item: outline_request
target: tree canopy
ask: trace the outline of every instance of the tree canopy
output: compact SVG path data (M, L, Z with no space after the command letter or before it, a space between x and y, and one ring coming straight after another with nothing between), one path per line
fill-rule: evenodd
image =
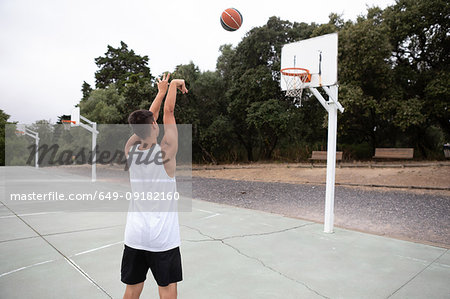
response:
M5 134L6 124L8 124L8 120L10 116L11 115L6 114L3 110L0 109L0 165L5 165Z
M438 158L442 156L442 144L450 139L450 93L449 50L450 6L444 0L397 0L394 4L384 9L372 7L354 21L346 20L336 14L331 14L326 24L292 22L272 16L263 26L252 28L236 47L225 44L220 47L215 71L202 71L192 62L174 68L172 78L185 78L190 92L177 100L176 115L178 123L192 123L194 161L211 163L273 159L296 161L306 159L313 149L326 149L326 112L310 93L304 91L302 107L285 96L279 87L281 48L284 44L332 32L339 32L339 98L346 111L338 119L338 147L349 159L363 159L371 157L376 147L414 147L421 158ZM82 98L79 104L83 115L100 123L125 123L130 112L142 108L148 109L157 92L154 79L148 66L149 56L139 56L122 41L119 48L108 46L105 55L96 58L95 89L85 82L82 86Z

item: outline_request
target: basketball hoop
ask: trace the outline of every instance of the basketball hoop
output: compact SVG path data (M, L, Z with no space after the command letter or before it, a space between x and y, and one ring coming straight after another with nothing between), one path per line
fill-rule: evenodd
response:
M311 82L311 75L308 69L292 67L293 68L285 68L281 69L281 75L284 80L286 84L286 96L291 97L300 101L300 107L301 105L301 100L302 92L305 86L305 83Z
M75 121L67 120L62 120L62 122L64 126L64 130L70 130L71 126L71 124L75 124L76 123Z

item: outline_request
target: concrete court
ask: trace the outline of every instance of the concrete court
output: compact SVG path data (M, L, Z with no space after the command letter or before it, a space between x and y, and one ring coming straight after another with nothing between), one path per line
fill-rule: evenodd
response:
M179 284L179 298L450 298L450 254L447 249L382 237L336 228L334 234L323 234L323 225L269 213L239 208L197 200L192 201L192 212L180 212L184 281ZM34 212L24 203L9 205L3 196L0 208L0 255L0 298L122 298L124 287L120 280L120 263L123 246L123 234L126 214L117 212ZM141 298L158 298L154 282L150 272ZM44 169L32 171L38 172L40 178L50 177L51 173Z

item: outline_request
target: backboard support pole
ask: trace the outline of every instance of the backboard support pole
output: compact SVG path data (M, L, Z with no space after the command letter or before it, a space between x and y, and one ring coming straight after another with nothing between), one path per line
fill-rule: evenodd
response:
M337 98L337 86L335 85L330 87L326 86L323 87L324 91L326 92L332 102L333 101L336 105L338 110L342 113L344 112L344 108L342 106L339 102ZM336 89L336 91L333 90L334 86Z
M39 155L39 137L38 133L36 133L35 146L36 146L35 157L35 168L39 168L39 161L38 163Z
M39 168L39 142L40 138L39 137L39 133L28 128L27 128L25 124L16 124L17 128L22 132L22 135L26 135L34 139L35 139L35 168Z
M96 181L96 141L98 132L97 129L97 124L98 123L94 122L92 124L92 156L91 177L91 181L94 182Z
M334 227L334 209L335 187L336 152L337 130L337 110L343 112L344 110L338 100L338 85L329 86L322 87L329 97L329 101L326 101L325 99L316 88L310 87L309 89L327 111L328 115L328 130L327 153L327 164L326 187L325 204L324 227L324 233L333 233Z
M97 129L97 123L92 121L81 115L80 114L80 109L81 108L77 107L72 110L71 118L71 122L72 120L71 126L79 126L91 132L92 136L91 167L91 180L92 182L96 182L96 147L97 136L99 133ZM85 123L81 122L82 119Z
M315 87L310 87L309 89L317 99L328 113L329 107L326 100L323 97Z
M324 233L333 233L334 223L334 210L335 188L335 180L336 158L336 150L337 128L337 113L338 109L337 104L333 101L329 101L328 104L329 107L328 112L328 131L327 154L327 164L326 187L325 205L324 228ZM338 87L336 86L332 86L330 92L334 95L334 99L337 99Z

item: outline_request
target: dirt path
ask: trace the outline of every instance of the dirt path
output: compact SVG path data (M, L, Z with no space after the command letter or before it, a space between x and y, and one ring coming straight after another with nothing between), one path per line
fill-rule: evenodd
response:
M336 168L336 184L345 186L374 187L389 187L397 189L402 188L407 191L419 193L429 193L450 196L450 164L446 163L437 163L433 166L409 167L383 167L369 168L367 164L363 167L348 167ZM204 166L194 166L192 175L200 177L237 180L269 182L276 182L300 184L324 184L326 180L326 169L324 166L311 168L304 164L254 164L252 165L225 165L208 167Z

